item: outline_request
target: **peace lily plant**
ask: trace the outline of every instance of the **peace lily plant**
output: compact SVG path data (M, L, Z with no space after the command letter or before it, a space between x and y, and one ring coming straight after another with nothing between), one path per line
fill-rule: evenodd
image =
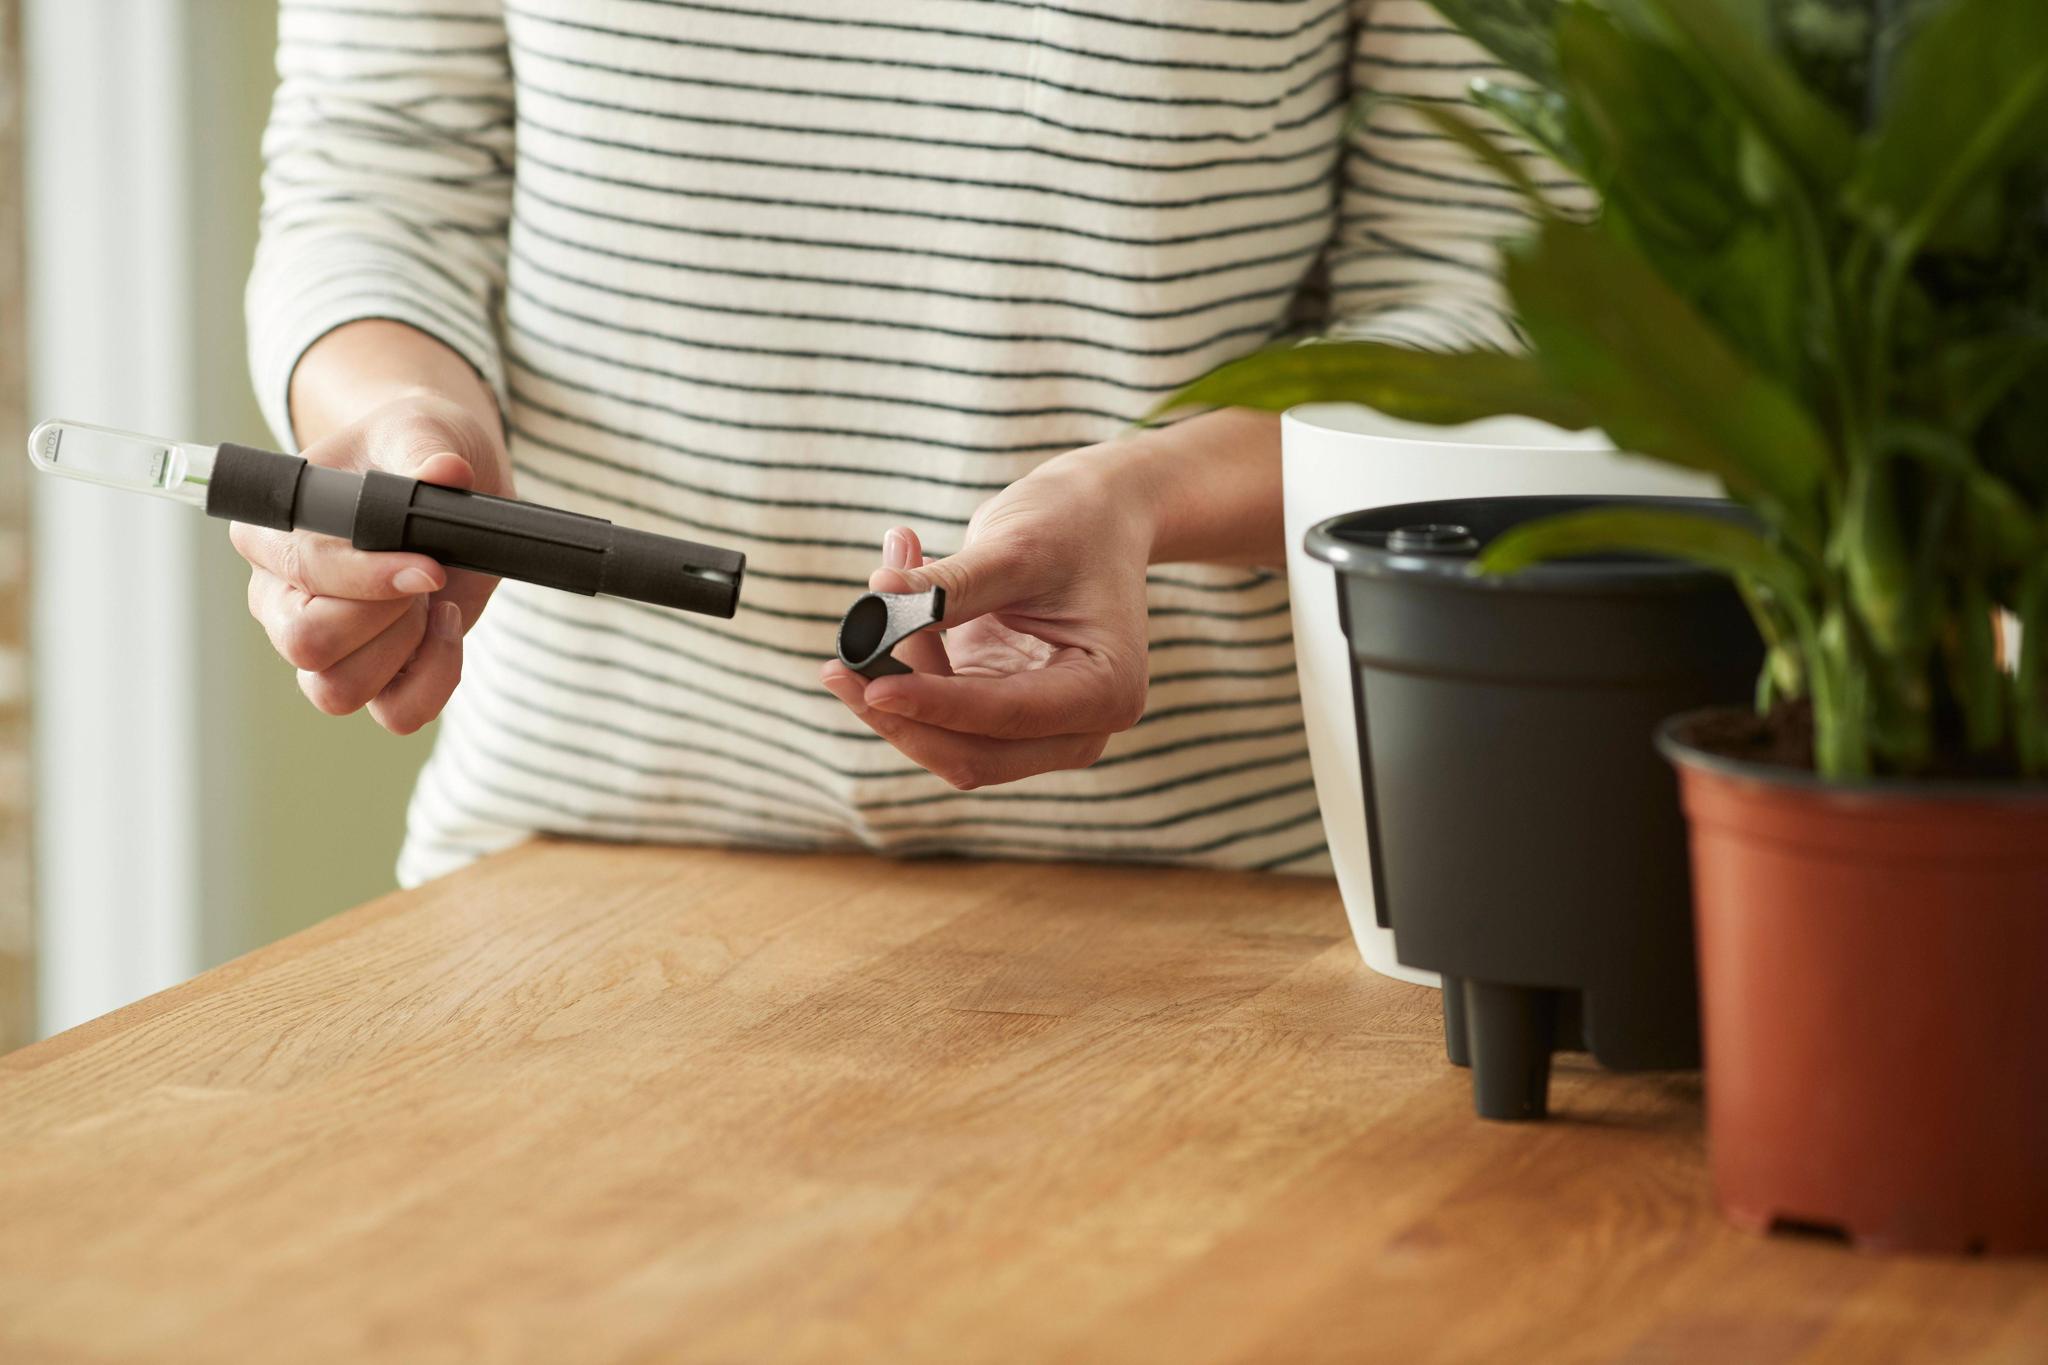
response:
M1597 189L1601 207L1589 220L1549 201L1520 162L1464 113L1436 104L1416 111L1467 148L1527 202L1528 229L1502 243L1503 276L1528 352L1420 352L1372 342L1329 342L1264 350L1201 378L1168 403L1280 408L1311 401L1358 401L1400 418L1446 425L1517 413L1574 429L1600 427L1623 451L1716 475L1755 524L1645 507L1595 510L1529 525L1490 544L1476 571L1504 574L1546 557L1641 549L1699 561L1735 576L1769 649L1757 703L1784 725L1811 715L1814 765L1823 777L2048 774L2048 176L2048 4L2025 0L1439 0L1440 10L1523 79L1475 83L1473 99ZM2025 623L2016 659L2000 615Z

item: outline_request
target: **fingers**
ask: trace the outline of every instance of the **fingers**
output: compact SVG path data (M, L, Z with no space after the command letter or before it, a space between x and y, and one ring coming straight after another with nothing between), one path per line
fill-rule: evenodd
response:
M283 532L236 523L230 527L230 542L250 565L310 595L367 601L410 597L437 591L446 586L449 573L429 557L407 553L366 553L337 538L301 532Z
M346 715L367 705L379 724L396 734L411 734L439 715L460 679L465 615L458 596L480 604L497 580L471 574L449 575L449 587L440 594L363 601L311 595L259 568L250 579L249 606L279 654L298 671L301 690L322 712Z
M405 613L414 599L403 597L374 601L360 601L310 596L262 569L252 570L248 592L248 609L264 629L276 652L296 669L318 672L326 670L368 643Z
M455 604L416 597L392 603L352 603L323 598L302 599L299 619L332 617L360 630L371 623L370 613L388 613L392 618L367 632L358 648L337 653L340 626L286 629L284 642L272 634L281 654L297 665L300 689L317 708L330 715L347 715L367 705L378 723L395 734L410 734L438 716L461 677L463 618ZM301 594L273 579L269 588L252 590L280 599Z
M301 690L318 709L332 716L351 714L378 696L415 654L425 635L429 607L426 598L410 599L403 614L370 641L331 667L320 671L302 670L297 674Z
M1032 566L1017 546L969 546L958 553L939 560L925 560L917 567L885 567L870 578L871 590L894 593L922 592L936 586L945 590L944 625L957 625L1003 607L1026 596L1037 588Z
M411 733L438 715L461 677L464 629L479 616L498 580L489 576L447 569L424 555L360 552L340 539L236 524L229 531L235 547L252 566L248 604L279 653L298 670L300 688L319 710L340 716L368 706L377 722L396 733ZM306 460L327 467L360 471L379 469L447 487L513 496L511 470L495 425L487 426L459 402L429 394L412 394L381 406L305 448Z
M249 563L310 595L365 600L392 599L440 591L449 585L449 573L427 556L404 553L365 554L336 537L273 530L237 523L230 527L231 543ZM315 463L354 469L374 467L458 489L468 489L476 484L476 471L469 458L451 447L458 438L439 421L402 418L364 430L354 429L308 448L306 455ZM479 608L489 589L467 593Z
M462 663L464 622L460 610L451 602L442 601L431 605L425 636L414 655L368 706L372 716L385 729L397 735L410 735L439 715L460 679Z
M447 587L433 595L432 601L437 603L448 602L456 607L465 630L479 618L500 580L495 577L464 570L449 570Z
M1059 651L1045 667L1004 674L941 676L922 673L878 678L866 686L863 701L869 708L895 717L974 736L1013 740L1119 732L1133 727L1144 714L1146 682L1138 669L1119 669L1102 657L1069 649Z
M943 640L936 628L918 632L900 643L892 652L893 657L920 673L950 675L952 670ZM888 531L883 544L883 569L870 577L870 590L883 591L874 584L885 574L926 563L917 533L906 526Z
M868 681L834 659L821 670L822 684L870 728L912 760L962 791L1012 781L1040 773L1084 767L1099 759L1111 734L1135 724L1143 710L1145 686L1142 670L1118 670L1100 656L1075 649L1057 651L1045 667L998 676L955 676L938 633L926 630L898 645L894 655L915 672ZM997 583L993 554L969 551L938 561L927 561L914 531L895 527L884 539L884 565L870 577L872 591L919 592L937 585L947 592L945 619L951 625L983 615L1002 605L985 585Z
M850 710L907 757L962 791L1014 781L1041 773L1086 767L1100 757L1108 739L1108 734L1073 735L1027 740L994 739L961 734L868 708L862 698L863 680L836 660L825 664L820 681Z
M249 606L282 656L300 670L322 674L384 632L408 610L411 600L428 594L451 605L462 623L478 618L498 580L486 575L445 569L429 557L406 553L364 553L333 537L275 531L237 523L230 527L231 541L253 568ZM458 454L434 450L408 466L418 476L455 488L472 484L472 466ZM428 678L458 676L460 665L431 667ZM364 703L348 691L353 710Z

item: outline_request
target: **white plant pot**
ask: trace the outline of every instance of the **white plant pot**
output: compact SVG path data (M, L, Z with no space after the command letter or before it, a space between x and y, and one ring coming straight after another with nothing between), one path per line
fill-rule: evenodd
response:
M1396 960L1393 935L1376 920L1347 641L1339 624L1335 574L1302 549L1306 530L1329 517L1377 506L1445 498L1549 494L1719 496L1719 486L1709 478L1619 454L1598 432L1570 433L1531 419L1499 418L1450 429L1399 422L1362 406L1321 404L1294 408L1283 419L1284 509L1295 643L1308 746L1327 840L1349 923L1365 962L1379 973L1418 984L1437 986L1436 975L1404 967Z

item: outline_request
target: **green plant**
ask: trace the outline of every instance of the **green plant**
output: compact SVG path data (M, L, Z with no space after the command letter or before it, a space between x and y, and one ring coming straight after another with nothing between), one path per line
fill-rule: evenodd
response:
M1945 771L2048 773L2048 11L2040 0L1440 0L1439 9L1528 82L1475 84L1474 99L1596 187L1602 207L1590 223L1559 214L1468 115L1439 106L1419 110L1525 194L1533 226L1502 244L1503 277L1530 352L1417 353L1364 341L1263 350L1200 379L1167 402L1281 408L1303 401L1361 401L1410 420L1452 424L1509 412L1605 430L1622 450L1710 473L1757 515L1760 532L1665 511L1601 511L1536 523L1489 545L1479 570L1504 573L1543 557L1610 549L1654 550L1707 562L1737 577L1770 648L1758 705L1811 702L1817 768L1832 778ZM2000 657L1999 610L2026 623L2016 667Z

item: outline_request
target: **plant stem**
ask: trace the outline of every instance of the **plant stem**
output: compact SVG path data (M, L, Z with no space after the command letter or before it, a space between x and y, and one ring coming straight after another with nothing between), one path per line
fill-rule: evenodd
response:
M1807 685L1812 704L1815 733L1815 768L1822 776L1840 779L1867 775L1870 767L1864 708L1858 701L1854 661L1848 657L1849 643L1845 618L1838 610L1825 621L1816 621L1809 603L1795 598L1784 603L1807 662Z

